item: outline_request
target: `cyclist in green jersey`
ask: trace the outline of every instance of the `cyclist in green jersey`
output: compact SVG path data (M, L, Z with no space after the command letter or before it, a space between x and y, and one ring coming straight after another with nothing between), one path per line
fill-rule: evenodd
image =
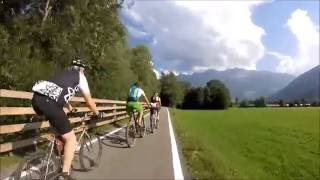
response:
M134 111L135 109L139 114L138 122L140 126L141 124L141 123L143 115L143 107L141 103L139 101L140 97L143 96L146 103L150 106L150 104L147 97L146 96L144 90L140 88L139 83L137 82L130 87L129 94L127 101L127 103L126 108L128 113L130 113Z

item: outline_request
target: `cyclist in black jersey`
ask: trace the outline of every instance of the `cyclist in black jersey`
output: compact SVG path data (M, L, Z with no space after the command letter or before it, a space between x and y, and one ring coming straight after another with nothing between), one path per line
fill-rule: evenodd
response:
M34 93L32 100L32 104L33 108L37 114L46 116L45 117L49 120L50 124L58 134L60 134L65 141L64 155L62 171L62 177L65 179L72 179L70 176L70 169L74 154L77 142L75 134L71 127L67 116L63 109L66 106L70 113L75 110L69 103L69 100L74 96L77 91L81 91L88 106L99 118L103 115L97 110L96 105L91 96L91 95L87 80L84 74L85 64L82 63L81 59L77 58L72 61L71 66L68 70L62 73L56 75L47 81L42 80L37 82L32 89Z

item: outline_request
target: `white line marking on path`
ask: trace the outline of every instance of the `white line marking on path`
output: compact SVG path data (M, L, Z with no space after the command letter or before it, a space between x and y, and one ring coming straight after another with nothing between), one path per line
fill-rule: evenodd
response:
M171 141L172 157L173 165L174 175L174 179L177 180L184 180L184 178L181 166L178 150L176 142L172 125L170 116L170 112L169 112L168 108L166 108L168 116L169 126L170 137Z

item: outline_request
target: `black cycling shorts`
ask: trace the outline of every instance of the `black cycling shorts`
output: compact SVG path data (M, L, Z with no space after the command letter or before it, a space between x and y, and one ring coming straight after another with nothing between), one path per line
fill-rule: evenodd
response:
M34 110L38 115L42 115L46 117L49 120L50 124L53 128L59 135L63 135L71 131L72 130L70 124L70 123L66 114L63 110L63 107L59 106L55 101L46 96L35 93L34 94L32 100L32 105Z
M154 107L152 108L151 109L151 113L153 113L157 112L159 115L160 107Z

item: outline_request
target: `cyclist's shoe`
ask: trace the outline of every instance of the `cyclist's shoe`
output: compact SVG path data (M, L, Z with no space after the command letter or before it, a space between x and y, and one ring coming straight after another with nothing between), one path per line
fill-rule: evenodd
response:
M92 116L92 119L97 120L102 119L107 115L103 112L99 112L99 114L97 115Z
M72 177L70 173L66 172L62 172L58 179L59 180L76 180L76 179Z
M142 124L138 124L138 128L141 128L139 129L144 130L145 126Z

